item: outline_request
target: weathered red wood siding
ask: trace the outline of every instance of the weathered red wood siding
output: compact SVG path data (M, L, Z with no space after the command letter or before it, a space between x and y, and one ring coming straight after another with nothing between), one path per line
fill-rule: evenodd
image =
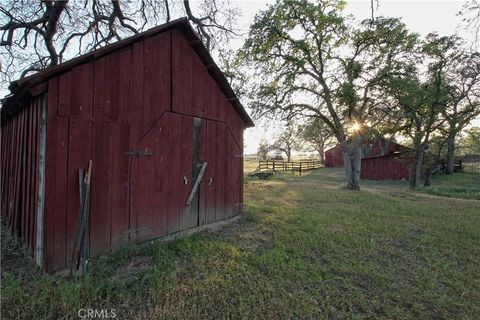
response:
M385 139L379 138L378 139L365 141L363 145L362 155L364 159L365 158L374 157L391 153L409 151L409 148L391 141L390 142ZM342 151L340 146L337 146L325 151L325 163L326 167L343 167L344 164Z
M361 179L376 180L400 180L404 179L407 180L409 176L409 168L411 161L411 157L406 153L399 154L392 154L362 159L361 174Z
M69 267L78 224L79 198L78 168L87 168L89 160L93 161L91 199L88 234L90 257L109 252L130 241L143 241L227 218L241 213L243 190L242 154L244 122L180 30L170 30L133 43L121 49L76 66L48 80L45 185L45 228L44 261L46 270L50 272ZM36 195L22 197L36 188L38 159L31 157L38 155L38 106L33 101L31 106L2 128L2 175L9 177L2 180L2 209L12 225L21 220L20 234L28 234L28 241L34 247L34 211L25 211L23 207L36 208ZM187 207L186 202L194 183L195 143L199 143L199 161L208 163L195 203ZM126 154L132 150L151 152L152 156L135 158ZM194 124L200 122L200 141L194 142ZM21 217L19 221L15 215L16 211Z
M325 166L328 167L343 167L344 163L343 160L343 156L341 148L338 146L335 147L330 149L326 151L325 152Z
M1 178L1 214L12 233L19 237L29 250L34 251L36 243L36 223L38 198L38 179L39 159L38 155L39 145L40 115L42 102L44 97L40 95L31 100L29 104L13 117L1 124L1 157L0 162Z

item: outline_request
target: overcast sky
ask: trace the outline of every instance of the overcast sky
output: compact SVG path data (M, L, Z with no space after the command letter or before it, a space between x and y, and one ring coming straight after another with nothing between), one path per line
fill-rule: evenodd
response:
M450 35L456 33L467 39L471 39L472 35L464 31L458 27L461 22L461 17L457 16L465 1L445 1L439 0L433 1L404 1L380 0L376 15L390 17L400 17L409 29L423 35L436 31L441 35ZM245 154L255 153L257 149L259 141L264 137L269 142L278 130L270 121L267 126L261 123L257 123L257 127L246 130L245 135ZM231 2L241 10L242 16L239 22L239 27L247 33L249 25L253 22L254 17L257 12L266 8L268 4L274 3L274 1L241 0ZM347 13L353 15L355 19L362 20L370 17L370 0L358 0L356 1L349 1L346 10ZM235 47L239 46L239 41L232 44ZM478 120L476 124L480 125Z

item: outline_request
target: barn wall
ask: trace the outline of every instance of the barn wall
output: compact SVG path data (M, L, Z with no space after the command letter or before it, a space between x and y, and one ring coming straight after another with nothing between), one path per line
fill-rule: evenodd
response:
M335 147L331 149L330 149L325 152L325 163L326 167L343 167L344 164L343 159L343 155L340 147Z
M194 51L180 30L174 30L172 36L172 111L179 113L207 119L225 122L237 145L239 145L243 135L244 126L243 122L238 114L210 75L208 70Z
M409 168L411 160L409 156L405 154L397 155L399 154L392 154L388 155L362 159L361 175L361 179L376 180L395 180L408 179L409 175Z
M1 125L1 157L0 162L1 178L1 214L12 233L18 236L31 252L35 249L36 241L36 222L38 199L39 142L40 122L40 113L44 96L40 95L32 99L28 105L11 119Z
M365 141L362 147L362 157L366 158L379 156L396 152L404 152L410 150L410 149L402 145L398 144L394 142L389 142L385 139L379 139ZM343 167L344 164L342 151L340 147L338 146L325 151L325 163L326 167Z
M80 207L78 185L78 168L87 168L89 159L93 159L93 165L89 230L89 250L92 257L109 252L130 241L143 241L223 219L241 213L243 194L243 122L180 31L168 31L134 43L127 47L90 62L78 66L48 82L48 109L45 220L45 267L49 272L70 266ZM195 216L194 209L184 205L193 185L192 160L193 126L194 118L201 118L201 142L200 159L209 163L199 191L199 217ZM141 150L151 152L153 156L136 158L126 155L130 150Z

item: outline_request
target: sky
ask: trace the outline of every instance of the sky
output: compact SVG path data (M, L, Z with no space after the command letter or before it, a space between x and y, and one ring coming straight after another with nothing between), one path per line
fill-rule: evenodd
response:
M396 17L401 18L411 31L424 35L434 31L438 32L441 35L450 35L456 33L464 38L469 39L474 38L471 34L458 27L461 23L463 19L457 15L466 1L445 1L439 0L421 1L405 0L401 1L385 0L380 0L378 4L377 16ZM259 142L263 139L271 142L280 129L279 124L272 122L263 123L260 121L256 121L256 127L245 130L245 154L249 154L256 153ZM247 32L250 25L253 21L256 13L267 8L268 3L273 5L274 1L239 0L230 2L241 10L241 16L238 24L241 31ZM357 20L362 20L370 17L371 13L369 0L347 1L346 13L351 15ZM241 41L236 41L231 44L234 49L241 45ZM480 125L480 121L477 119L475 125Z
M434 31L438 32L441 35L450 35L456 33L467 40L473 38L472 34L459 27L463 19L457 15L466 1L424 0L425 1L404 0L379 0L376 16L397 17L401 18L411 31L424 35ZM245 154L251 154L256 153L259 143L263 138L268 142L273 142L274 138L282 129L280 123L264 120L265 121L255 120L256 126L245 131ZM237 7L240 11L237 24L240 33L246 34L254 20L255 14L262 10L265 10L269 4L274 4L275 0L230 0L231 5ZM371 17L370 4L370 0L354 0L352 1L347 1L346 13L352 15L358 22ZM235 50L241 47L244 39L240 38L230 42L231 49ZM0 89L0 96L3 96L9 92ZM473 124L480 127L480 119L477 119Z

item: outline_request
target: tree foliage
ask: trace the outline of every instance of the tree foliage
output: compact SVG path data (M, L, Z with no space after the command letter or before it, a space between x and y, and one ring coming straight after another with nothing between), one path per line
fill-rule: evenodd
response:
M297 130L293 124L289 123L281 133L277 137L273 144L271 145L270 149L277 152L281 154L283 153L287 157L287 161L290 162L292 158L292 152L296 150L300 149L300 140L297 134Z
M298 127L297 135L298 135L300 140L303 141L303 146L306 147L307 151L313 151L317 152L319 156L322 163L325 163L324 151L329 148L333 147L336 143L334 136L330 129L321 119L317 118L310 118L307 122L303 124Z
M341 13L345 5L343 1L327 1L315 2L301 0L299 1L280 1L257 15L243 50L243 57L248 64L253 63L259 72L256 73L251 106L255 116L272 115L287 118L297 116L319 118L328 126L342 146L346 165L347 186L352 189L359 189L362 130L351 130L352 126L364 129L372 110L380 105L378 88L385 79L403 71L402 67L405 54L414 46L417 36L408 32L404 24L397 19L378 18L373 21L369 20L356 27Z
M459 138L459 145L458 154L466 155L471 154L480 154L480 127L471 127L464 132Z

